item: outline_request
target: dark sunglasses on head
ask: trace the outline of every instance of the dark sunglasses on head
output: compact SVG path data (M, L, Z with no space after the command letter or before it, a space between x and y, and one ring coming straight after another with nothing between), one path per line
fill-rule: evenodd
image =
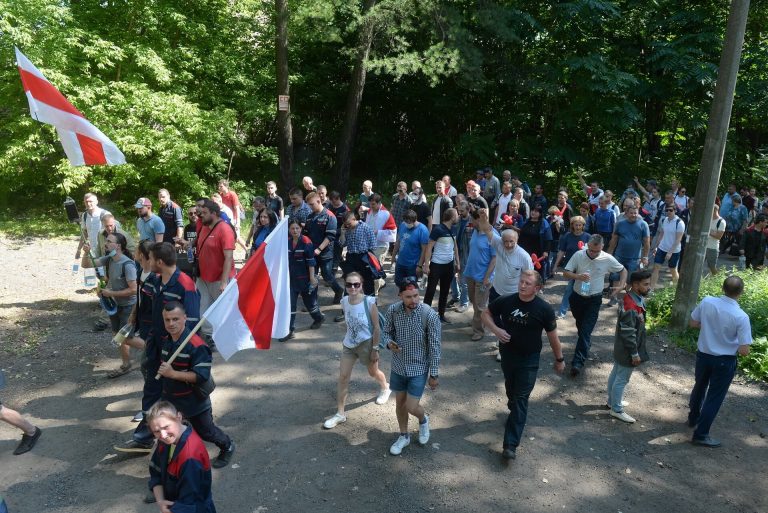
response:
M362 284L359 282L352 283L350 282L346 282L345 285L348 288L360 288Z

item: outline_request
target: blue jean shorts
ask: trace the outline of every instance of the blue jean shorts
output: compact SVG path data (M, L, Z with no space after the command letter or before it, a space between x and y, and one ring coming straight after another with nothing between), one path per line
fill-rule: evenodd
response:
M668 253L664 251L657 248L656 254L654 260L655 264L664 264L664 261ZM679 260L681 252L677 252L672 254L668 262L668 268L675 268Z
M408 395L418 398L422 396L424 390L427 382L428 373L419 376L409 377L400 375L392 371L390 375L390 381L389 385L391 390L395 392L407 392Z

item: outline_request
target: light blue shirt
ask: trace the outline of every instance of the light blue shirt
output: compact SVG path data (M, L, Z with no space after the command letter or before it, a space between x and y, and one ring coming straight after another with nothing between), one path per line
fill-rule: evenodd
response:
M500 236L497 231L492 229L493 243L490 242L488 236L484 233L474 230L470 242L468 258L463 272L465 276L478 282L482 282L492 259L496 256L496 248L500 240ZM494 272L489 276L492 283L494 279Z
M139 241L144 240L149 240L155 243L155 234L163 234L165 231L165 226L160 217L154 214L150 214L149 220L144 220L143 218L139 217L136 222L139 235Z
M736 355L739 345L752 345L752 336L749 318L735 300L726 296L714 297L703 297L701 302L694 310L691 315L692 320L702 323L698 340L698 350L709 355L720 356L726 355L731 356Z

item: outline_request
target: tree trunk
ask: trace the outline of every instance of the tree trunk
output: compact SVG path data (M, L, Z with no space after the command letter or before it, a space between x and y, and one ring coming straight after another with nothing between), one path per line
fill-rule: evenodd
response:
M288 59L288 20L289 16L287 0L275 0L276 14L276 49L277 95L290 95ZM288 110L282 111L278 109L277 117L278 125L278 149L280 172L280 186L284 197L294 184L294 178L293 174L294 158L291 115L289 101Z
M687 244L682 264L683 271L677 286L670 322L671 328L681 330L687 326L692 311L697 301L711 219L722 166L731 114L740 58L742 50L750 0L733 0L731 4L714 97L709 119L696 192L696 201L689 230L691 241Z
M336 153L336 171L334 179L334 189L339 191L344 198L348 192L351 161L357 129L358 116L366 79L366 65L374 35L374 20L367 16L375 5L377 0L365 0L362 15L364 19L359 37L359 42L351 77L345 109L342 129Z

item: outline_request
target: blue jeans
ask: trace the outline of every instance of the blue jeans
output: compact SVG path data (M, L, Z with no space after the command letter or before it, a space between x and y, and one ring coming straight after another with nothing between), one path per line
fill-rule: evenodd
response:
M454 300L458 301L459 305L467 306L469 302L468 291L468 286L463 274L459 273L458 278L454 278L451 283L451 294Z
M340 286L335 278L334 266L334 262L332 258L324 259L325 260L316 259L317 264L316 271L316 275L320 274L325 282L329 285L335 293L344 291L344 289Z
M623 400L624 390L630 379L635 367L628 367L615 362L608 379L608 404L614 412L619 413L623 411L622 400Z
M410 277L416 278L417 275L416 270L416 264L411 266L407 265L402 265L396 262L395 267L394 283L399 286L404 282L405 278Z
M570 308L576 324L578 337L572 362L572 367L580 369L584 366L584 362L588 357L591 344L591 335L598 319L599 312L602 301L602 293L593 295L589 297L584 297L574 292L570 295Z
M629 276L633 272L639 269L640 259L631 259L621 258L617 257L616 260L624 266L628 273L627 280L629 280ZM620 272L616 273L611 273L609 279L610 283L619 282Z
M505 388L508 401L507 405L510 412L506 421L505 427L503 448L518 448L527 418L528 405L529 397L535 385L539 367L540 353L538 352L528 355L519 355L512 352L508 344L500 344L500 351L502 359L501 364L505 380Z
M692 437L696 439L701 439L709 435L710 428L722 404L736 371L737 365L736 356L716 356L696 351L695 382L689 401L689 423L698 423Z
M569 300L570 296L573 291L575 280L568 280L564 294L561 303L559 310L559 314L564 315L566 314L570 307L570 303Z

